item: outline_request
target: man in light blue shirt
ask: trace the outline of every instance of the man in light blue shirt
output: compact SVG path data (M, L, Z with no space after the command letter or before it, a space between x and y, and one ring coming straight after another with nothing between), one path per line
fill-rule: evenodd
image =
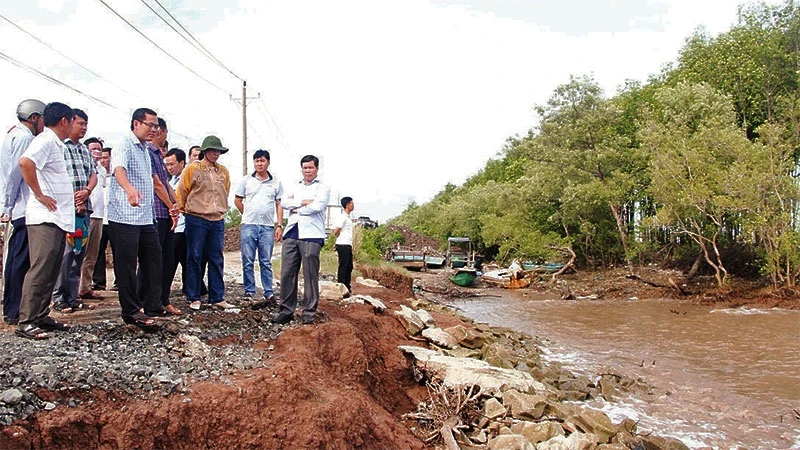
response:
M297 279L302 261L304 285L302 320L304 324L313 324L319 300L319 285L318 280L320 251L325 242L325 217L330 195L330 188L318 180L319 159L312 155L307 155L300 159L303 179L297 183L287 185L280 206L289 214L286 230L283 234L281 278L281 301L279 314L270 320L274 323L284 324L292 321L297 302Z

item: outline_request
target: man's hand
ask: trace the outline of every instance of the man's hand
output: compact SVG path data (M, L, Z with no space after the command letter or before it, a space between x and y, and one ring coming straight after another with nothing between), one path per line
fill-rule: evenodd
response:
M282 227L276 227L274 233L274 238L275 242L280 242L282 239L282 235L283 231Z
M85 204L90 194L89 193L88 189L82 189L82 190L75 192L74 197L76 207L77 206L83 204Z
M140 194L135 188L131 187L131 189L127 191L126 192L128 199L129 204L133 207L140 207L139 200L144 199L143 195Z
M47 196L40 192L40 193L35 195L36 200L41 203L51 211L54 212L57 210L57 202L51 197Z
M175 203L170 207L169 212L171 218L175 219L179 216L180 212L180 208L178 204L179 203ZM177 221L174 222L177 223Z

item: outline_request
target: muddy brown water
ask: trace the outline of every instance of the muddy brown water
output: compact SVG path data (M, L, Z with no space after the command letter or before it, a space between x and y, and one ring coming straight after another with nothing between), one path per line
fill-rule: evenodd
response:
M470 318L493 325L509 327L548 340L544 350L551 361L558 361L572 371L594 377L606 371L640 378L652 387L651 394L616 399L611 403L594 399L591 405L608 413L615 421L627 416L640 421L639 430L656 430L658 434L677 437L692 448L749 449L800 449L800 418L795 417L794 409L800 410L800 311L713 308L674 300L590 300L566 301L549 299L541 294L520 290L495 292L498 296L449 302Z

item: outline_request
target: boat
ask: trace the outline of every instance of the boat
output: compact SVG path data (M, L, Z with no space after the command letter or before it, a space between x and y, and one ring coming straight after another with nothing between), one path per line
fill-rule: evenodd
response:
M473 285L479 276L477 270L474 268L463 267L465 268L457 268L453 274L449 279L455 284L462 287L468 287Z
M420 270L425 268L425 255L423 251L406 249L389 249L389 260L407 269Z
M556 273L564 267L563 263L550 262L546 262L542 264L536 264L532 262L527 261L522 263L523 270L540 273Z
M426 254L424 260L425 258L425 263L428 268L440 268L445 265L446 259L444 256L432 254Z
M468 266L470 262L470 255L472 252L471 240L467 237L448 237L448 247L446 255L447 263L451 268L463 268Z
M518 289L528 287L532 282L532 277L530 273L523 271L515 272L508 269L496 269L483 273L481 280L493 285L509 289Z

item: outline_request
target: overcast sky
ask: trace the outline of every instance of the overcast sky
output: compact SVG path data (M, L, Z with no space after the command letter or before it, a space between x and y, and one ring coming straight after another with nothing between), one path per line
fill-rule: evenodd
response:
M460 184L498 154L508 136L526 133L535 123L532 106L544 103L554 88L574 75L592 73L610 96L627 79L644 80L676 57L685 39L700 25L713 34L726 31L735 20L739 2L731 0L575 0L443 0L364 1L159 0L228 69L248 82L248 96L261 96L248 102L248 162L254 150L264 147L272 152L272 172L287 183L300 179L299 158L310 153L321 157L320 178L332 186L332 197L353 196L357 214L385 220L400 213L409 201L426 202L449 182ZM131 110L143 106L154 109L169 122L171 146L186 148L213 132L232 150L221 158L237 184L242 172L242 123L240 106L230 98L241 98L241 81L193 48L146 7L142 0L103 0L176 59L209 81L204 81L168 57L111 12L100 0L36 0L27 2L1 2L0 13L95 73L89 72L47 48L0 19L0 51L113 106L108 107L1 60L0 125L13 126L15 106L26 97L65 102L90 114L88 136L104 136L112 146L129 127ZM163 14L155 0L144 1Z

